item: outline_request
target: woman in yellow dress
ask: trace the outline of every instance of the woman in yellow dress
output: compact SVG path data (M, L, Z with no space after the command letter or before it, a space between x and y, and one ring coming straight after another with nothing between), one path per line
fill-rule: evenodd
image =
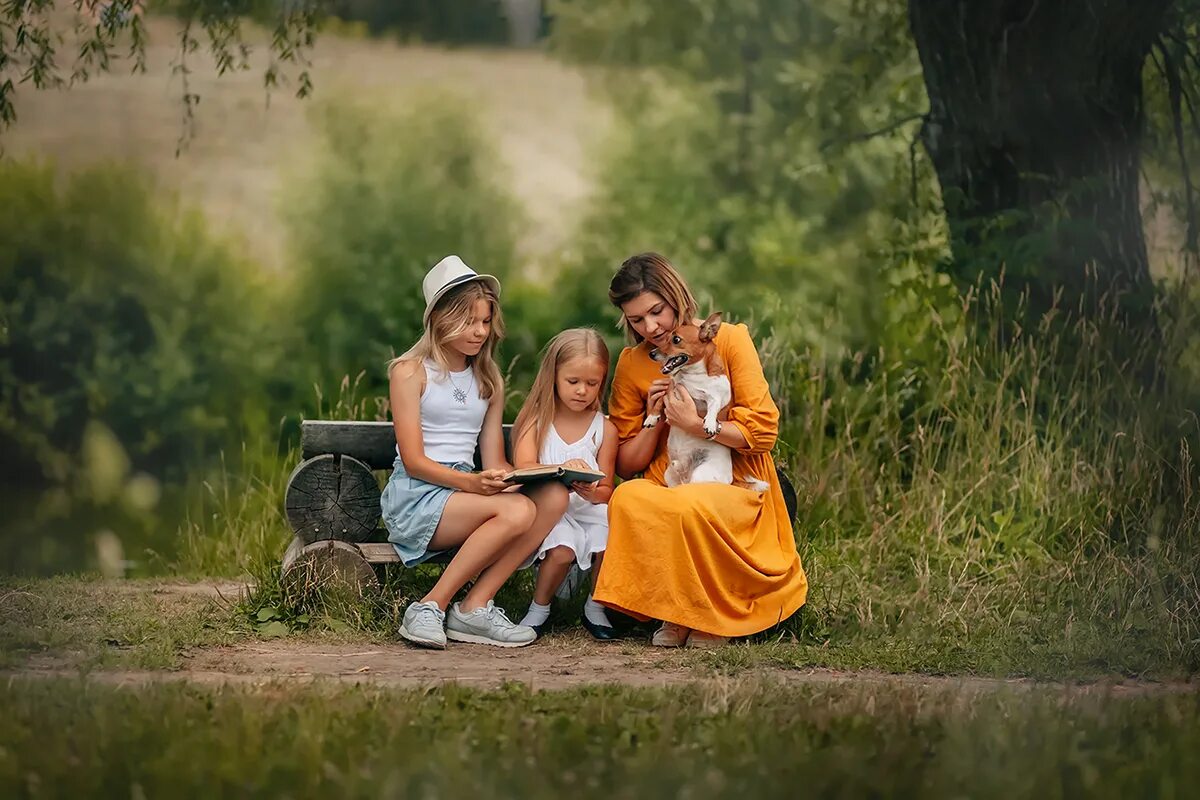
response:
M667 489L663 476L668 465L666 429L673 425L704 438L703 421L686 393L672 394L658 364L650 355L682 321L697 318L697 303L682 277L664 257L650 252L627 259L610 283L609 299L620 311L630 343L618 358L611 389L609 417L617 429L619 444L616 471L623 480L609 500L609 547L594 590L594 600L636 618L661 620L652 642L660 646L711 646L764 630L793 614L805 602L808 588L770 451L777 440L779 416L748 329L742 324L722 324L714 341L731 379L732 402L714 440L733 449L733 474L739 478L755 478L769 485L764 493L724 483L689 484ZM667 424L643 429L642 424L648 413L662 413Z

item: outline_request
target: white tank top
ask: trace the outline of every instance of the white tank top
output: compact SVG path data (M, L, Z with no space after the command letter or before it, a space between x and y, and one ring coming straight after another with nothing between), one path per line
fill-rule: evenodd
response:
M432 460L443 463L472 463L488 404L480 395L473 369L469 367L461 372L444 373L434 363L427 360L424 365L426 372L426 385L420 399L421 424L425 455Z

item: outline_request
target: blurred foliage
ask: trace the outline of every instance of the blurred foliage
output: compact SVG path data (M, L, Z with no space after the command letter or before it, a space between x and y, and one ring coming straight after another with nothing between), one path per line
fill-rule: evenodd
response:
M407 349L421 335L424 304L420 282L432 264L454 252L478 272L496 275L503 282L513 271L520 210L503 188L497 158L476 117L452 99L416 98L402 110L388 110L365 102L329 101L313 108L313 121L320 135L319 150L310 170L291 184L286 211L295 257L289 316L293 325L288 372L301 377L289 412L306 406L312 397L311 386L334 387L347 375L365 374L364 393L386 395L386 361Z
M7 484L68 481L88 423L98 420L115 434L136 467L170 478L210 456L264 409L262 375L275 362L260 312L264 296L253 267L236 255L233 247L210 238L198 213L181 212L173 201L131 171L106 167L81 171L58 184L49 165L4 160L0 170L0 284L2 335L0 342L0 446L6 453L2 474Z
M183 120L181 148L193 133L195 109L201 99L188 81L194 58L204 48L219 75L250 70L250 57L255 47L247 40L245 23L251 20L270 29L266 50L269 56L263 75L263 87L268 91L291 83L296 68L294 95L303 98L311 94L312 84L307 68L319 21L323 18L328 0L157 0L153 4L142 0L75 0L70 3L37 1L0 3L0 66L6 79L0 81L0 133L17 120L16 88L59 89L85 83L97 75L117 70L145 74L147 33L143 12L148 4L156 11L173 15L180 20L178 36L179 52L171 73L178 78ZM75 53L69 62L63 53Z
M409 0L405 2L390 0L331 0L330 13L337 18L350 22L364 22L372 35L391 34L403 40L460 44L502 44L509 40L509 30L501 0Z
M801 324L801 343L829 352L874 340L887 322L878 302L888 283L876 254L886 247L897 208L919 191L928 197L933 177L909 156L912 126L894 128L909 136L870 135L923 110L925 101L915 52L901 31L904 10L893 3L687 2L685 7L628 2L604 3L563 1L551 4L556 19L550 47L570 60L605 67L607 89L622 113L619 141L610 147L601 174L601 196L579 239L578 251L564 255L583 295L603 300L607 277L627 254L654 248L678 263L695 287L737 318Z
M156 506L161 481L175 481L212 459L223 446L261 432L267 401L265 381L277 360L262 307L267 297L254 268L236 255L233 246L210 238L198 213L185 212L140 175L119 167L97 167L60 180L50 164L5 160L0 167L0 303L0 471L10 512L5 525L39 535L25 543L40 553L60 538L73 544L92 533L65 523L66 519L108 508L121 525ZM20 561L20 550L6 554Z
M1151 226L1159 228L1157 238L1167 238L1166 247L1182 247L1189 252L1193 271L1200 268L1196 260L1200 253L1200 105L1200 0L1176 0L1171 10L1168 31L1153 48L1143 70L1145 126L1143 140L1144 186ZM1165 209L1169 217L1184 223L1180 231L1164 231L1154 218L1160 208ZM1178 272L1169 265L1153 265L1159 267L1157 277L1178 278Z

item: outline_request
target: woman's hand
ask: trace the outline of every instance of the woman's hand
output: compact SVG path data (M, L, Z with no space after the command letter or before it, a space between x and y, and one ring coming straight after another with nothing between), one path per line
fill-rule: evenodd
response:
M706 435L703 429L703 420L698 413L696 405L690 394L684 388L676 386L665 397L665 412L668 423L674 428L703 439Z
M654 381L650 384L647 397L647 406L646 415L649 416L663 413L665 398L672 382L666 378L661 378Z
M488 469L471 475L472 478L470 492L483 495L494 495L509 488L509 484L504 481L503 476L507 473L503 470L497 469Z

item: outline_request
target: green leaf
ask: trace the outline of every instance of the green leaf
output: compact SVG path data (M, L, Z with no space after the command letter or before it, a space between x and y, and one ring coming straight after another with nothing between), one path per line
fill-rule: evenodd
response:
M265 622L270 620L279 619L281 615L278 608L274 607L264 607L257 612L256 619L260 622Z
M261 636L265 638L274 638L286 636L291 632L288 626L284 623L280 621L272 621L267 623L257 626L258 631Z

